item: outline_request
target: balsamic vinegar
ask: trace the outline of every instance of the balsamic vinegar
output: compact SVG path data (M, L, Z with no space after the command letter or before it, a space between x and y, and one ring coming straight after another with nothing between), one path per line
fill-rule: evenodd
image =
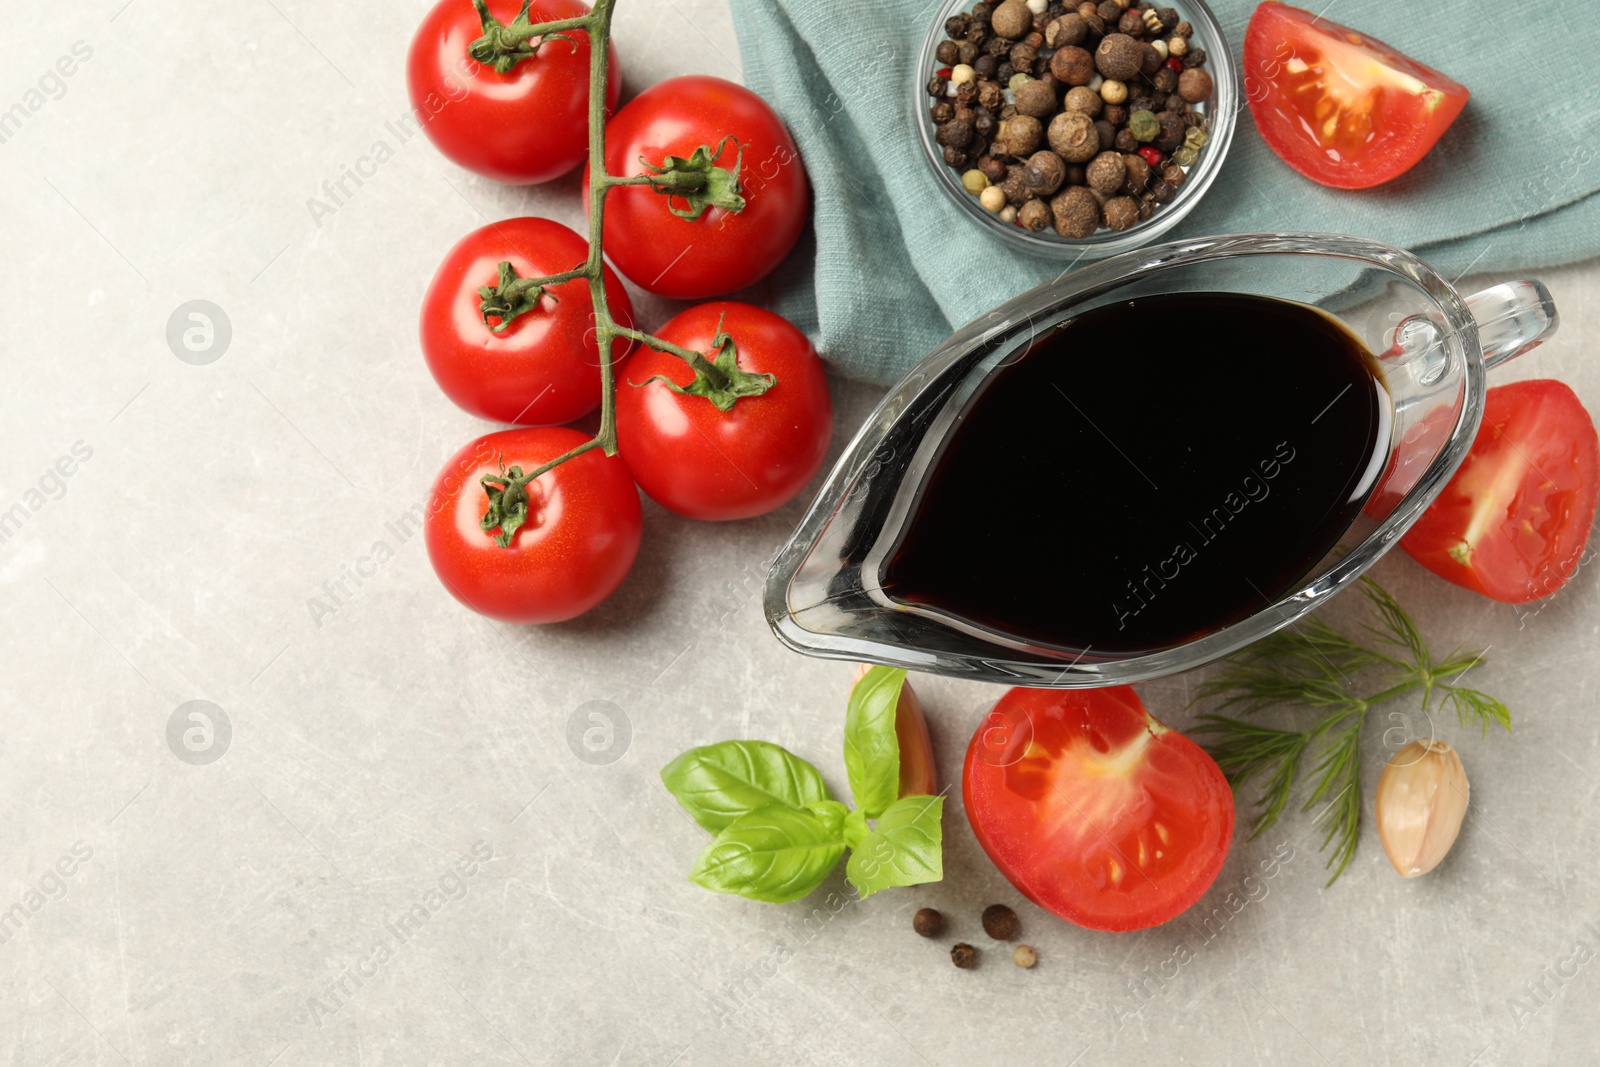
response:
M1118 302L1085 312L1037 340L1019 359L992 373L965 409L923 481L906 524L881 573L883 590L893 600L938 611L1024 641L1080 650L1139 652L1166 648L1241 620L1293 589L1341 538L1369 496L1388 446L1389 399L1373 356L1345 326L1315 308L1285 300L1234 293L1183 293Z

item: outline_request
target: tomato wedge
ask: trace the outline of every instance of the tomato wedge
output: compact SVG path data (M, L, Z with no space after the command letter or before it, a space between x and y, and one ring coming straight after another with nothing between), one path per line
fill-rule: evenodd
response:
M1558 380L1528 380L1488 389L1483 420L1467 457L1445 489L1400 542L1415 560L1445 579L1501 602L1523 603L1553 594L1577 571L1600 500L1600 443L1593 421L1574 392Z
M1125 687L1072 691L1014 688L1007 691L975 733L964 764L963 791L967 816L979 841L999 870L1029 899L1066 920L1095 930L1122 931L1146 928L1172 919L1199 899L1221 871L1233 834L1234 796L1219 766L1197 744L1151 717L1132 688Z
M1300 174L1327 186L1352 189L1369 187L1395 178L1415 165L1460 114L1471 92L1439 71L1409 58L1380 40L1291 6L1270 0L1257 6L1248 27L1243 52L1245 91L1257 129L1274 152Z

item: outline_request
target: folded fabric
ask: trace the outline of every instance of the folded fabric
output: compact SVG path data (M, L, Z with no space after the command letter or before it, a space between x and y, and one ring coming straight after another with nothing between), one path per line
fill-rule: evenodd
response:
M876 0L868 5L826 0L731 0L747 84L775 105L795 136L814 188L814 235L763 288L764 299L811 334L835 369L852 378L892 382L949 333L997 304L1060 273L1068 263L1022 254L964 217L936 186L916 133L926 114L911 107L917 52L941 5L925 0ZM1466 84L1474 93L1464 113L1417 167L1390 183L1363 192L1323 188L1287 168L1260 139L1246 109L1241 111L1232 148L1213 188L1169 238L1255 230L1328 231L1367 236L1410 248L1451 278L1467 271L1527 270L1600 255L1600 85L1584 73L1593 54L1593 33L1565 32L1547 3L1507 0L1468 8L1341 0L1328 15L1379 38ZM1211 0L1237 63L1253 0Z

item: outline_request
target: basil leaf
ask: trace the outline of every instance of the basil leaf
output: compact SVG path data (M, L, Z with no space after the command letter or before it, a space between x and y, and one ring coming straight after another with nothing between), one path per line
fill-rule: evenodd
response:
M676 758L660 772L664 784L696 822L713 834L722 830L740 816L769 806L786 806L799 808L831 799L822 778L814 766L777 745L765 742L735 740L691 749Z
M797 900L811 893L828 877L845 850L839 835L831 834L825 821L809 811L775 806L742 815L724 828L696 862L689 875L691 881L713 891L736 894L758 901L781 903Z
M896 800L878 819L876 825L854 848L847 864L847 876L863 899L884 888L927 883L942 879L942 810L944 797L919 795Z
M832 838L848 842L848 817L851 813L845 805L837 801L831 799L807 804L804 809L816 815L824 824L827 834Z
M875 818L896 800L899 790L899 751L895 725L898 701L906 676L906 670L874 666L855 684L850 696L844 735L844 756L849 783L856 805L868 818Z

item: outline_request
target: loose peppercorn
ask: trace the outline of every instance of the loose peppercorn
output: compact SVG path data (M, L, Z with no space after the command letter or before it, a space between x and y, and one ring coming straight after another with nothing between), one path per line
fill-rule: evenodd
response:
M1168 54L1166 41L1160 39L1156 39L1148 42L1149 46L1155 51L1161 60L1165 61Z
M1161 126L1155 114L1148 110L1137 110L1130 114L1126 128L1137 141L1147 143L1155 139L1161 133Z
M1102 20L1111 23L1119 19L1124 9L1113 0L1102 0L1097 9L1097 13Z
M957 92L954 99L959 107L971 107L975 104L978 88L975 78L965 82L955 83Z
M1003 84L1009 83L1010 79L1017 73L1014 67L1008 59L999 63L996 69L995 80Z
M971 19L976 24L987 26L990 20L992 11L992 5L985 2L981 2L974 5L971 11Z
M1100 151L1105 151L1115 146L1118 129L1108 121L1102 119L1095 122L1095 127L1098 134Z
M975 110L973 122L976 135L985 138L991 138L997 128L997 120L993 112L989 109L981 107Z
M1140 146L1140 143L1129 128L1123 127L1117 131L1113 144L1114 148L1121 153L1128 153L1137 151Z
M1049 48L1054 49L1081 44L1087 35L1087 25L1081 16L1074 13L1060 16L1050 23L1045 32L1045 43Z
M977 101L978 107L992 111L998 111L1006 105L1005 92L999 83L992 80L984 80L979 83Z
M996 57L985 54L976 58L972 63L975 71L980 79L993 80L999 64Z
M1176 187L1163 179L1159 179L1151 183L1150 192L1156 201L1163 204L1169 203L1175 198L1177 191Z
M997 213L1007 204L1007 198L1000 185L990 185L981 191L979 200L984 209L992 213Z
M1119 33L1105 35L1094 53L1095 67L1104 78L1126 81L1137 76L1140 70L1142 45L1132 37Z
M1046 84L1037 80L1029 80L1015 91L1015 106L1019 114L1030 116L1042 120L1054 115L1057 105L1056 93Z
M1161 179L1174 187L1180 186L1186 178L1186 173L1181 166L1174 165L1168 165L1161 171Z
M943 149L942 156L945 163L952 168L963 168L968 162L968 153L963 149L952 146L947 146Z
M1119 196L1108 201L1104 206L1103 210L1107 228L1120 232L1128 230L1139 221L1139 204L1133 199L1126 196Z
M954 107L948 100L943 100L933 104L930 110L930 116L933 122L937 125L947 122L953 117Z
M1006 176L1007 166L1002 160L991 158L980 163L979 168L991 184L1002 182Z
M1189 104L1176 93L1168 95L1162 106L1161 110L1172 112L1181 116L1185 116L1192 110Z
M958 56L959 62L971 65L975 63L982 54L979 46L969 41L963 41L958 46Z
M950 66L959 62L959 47L955 41L945 40L938 45L935 54L937 61L943 65Z
M981 46L990 39L989 31L985 25L974 22L969 28L966 35L966 40L972 44Z
M936 74L931 77L926 86L926 90L929 95L935 97L945 97L948 80Z
M1088 29L1089 44L1103 35L1108 31L1107 23L1096 14L1085 15L1085 22Z
M1098 17L1098 2L1095 0L1083 0L1076 6L1077 13L1086 20L1091 17Z
M1026 44L1017 44L1010 50L1009 58L1013 66L1019 71L1032 69L1033 65L1038 57L1036 48Z
M1115 28L1118 33L1132 37L1137 37L1142 35L1144 31L1144 26L1142 17L1136 9L1130 9L1122 12L1115 24Z
M1000 185L1000 189L1005 193L1008 205L1019 206L1037 195L1027 187L1024 178L1025 168L1020 162L1007 165L1007 176Z
M1145 197L1141 197L1138 202L1138 216L1141 221L1149 219L1153 215L1155 208L1154 198L1147 195Z
M1037 50L1044 46L1044 41L1042 31L1036 30L1026 35L1021 42Z
M1114 150L1100 152L1086 167L1086 178L1089 188L1108 196L1115 194L1121 189L1126 179L1126 171L1120 154Z
M1187 39L1193 35L1193 26L1189 21L1180 19L1172 31L1174 37L1178 39Z
M1088 188L1082 185L1071 185L1056 195L1050 202L1056 232L1061 238L1078 239L1090 236L1099 228L1101 221L1101 212L1098 200Z
M950 38L956 39L964 37L971 24L971 19L969 15L964 13L959 13L948 18L944 25L945 32Z
M1030 155L1038 149L1044 137L1044 128L1036 117L1020 114L1001 122L996 144L1003 143L1005 148L996 150L1001 154L1022 157Z
M1164 96L1176 90L1179 78L1178 74L1169 68L1163 66L1156 70L1150 80L1150 85L1154 91Z
M1127 84L1117 79L1105 79L1100 86L1099 94L1106 105L1119 105L1125 102L1128 96Z
M1191 104L1203 102L1210 98L1214 89L1212 77L1204 70L1191 68L1185 70L1178 78L1178 94L1187 102Z
M941 913L935 909L926 907L918 910L913 917L913 928L918 935L927 938L935 938L941 935L944 929L944 919Z
M1168 42L1168 48L1169 58L1182 58L1189 52L1189 45L1186 38L1178 36L1174 36Z
M1095 75L1095 61L1089 52L1079 46L1068 46L1055 51L1050 60L1050 71L1059 80L1069 86L1086 85Z
M1051 212L1045 200L1036 199L1027 202L1019 209L1016 221L1021 227L1030 232L1041 232L1050 226L1051 220Z
M1048 196L1056 192L1065 180L1066 165L1058 155L1048 150L1041 150L1030 156L1023 170L1023 180L1028 189L1039 196Z
M1145 87L1141 87L1133 92L1126 104L1130 113L1141 110L1147 110L1153 112L1159 109L1154 104L1153 98Z
M1065 175L1065 180L1064 184L1082 186L1086 178L1085 167L1080 164L1072 163L1067 165Z
M991 36L984 43L982 47L984 54L995 56L997 60L1007 58L1013 46L1013 42L1005 38L997 36Z
M1129 113L1126 107L1119 104L1108 104L1103 110L1100 117L1115 128L1119 128L1126 124Z
M1047 129L1047 138L1050 148L1068 163L1086 163L1099 151L1099 136L1092 120L1081 112L1062 112L1052 119Z
M1008 941L1016 937L1020 929L1020 923L1014 910L1004 904L995 904L987 907L982 914L981 921L986 934L997 940Z
M1165 162L1165 157L1159 150L1152 146L1146 146L1138 149L1138 154L1153 168L1161 168Z
M978 954L976 949L969 944L962 942L951 947L950 954L952 962L959 969L972 969L976 967L978 962Z
M1206 63L1207 57L1205 49L1191 46L1183 60L1187 67L1201 67Z
M1037 964L1037 952L1031 946L1024 944L1016 947L1013 952L1012 958L1015 965L1025 969L1030 969Z

